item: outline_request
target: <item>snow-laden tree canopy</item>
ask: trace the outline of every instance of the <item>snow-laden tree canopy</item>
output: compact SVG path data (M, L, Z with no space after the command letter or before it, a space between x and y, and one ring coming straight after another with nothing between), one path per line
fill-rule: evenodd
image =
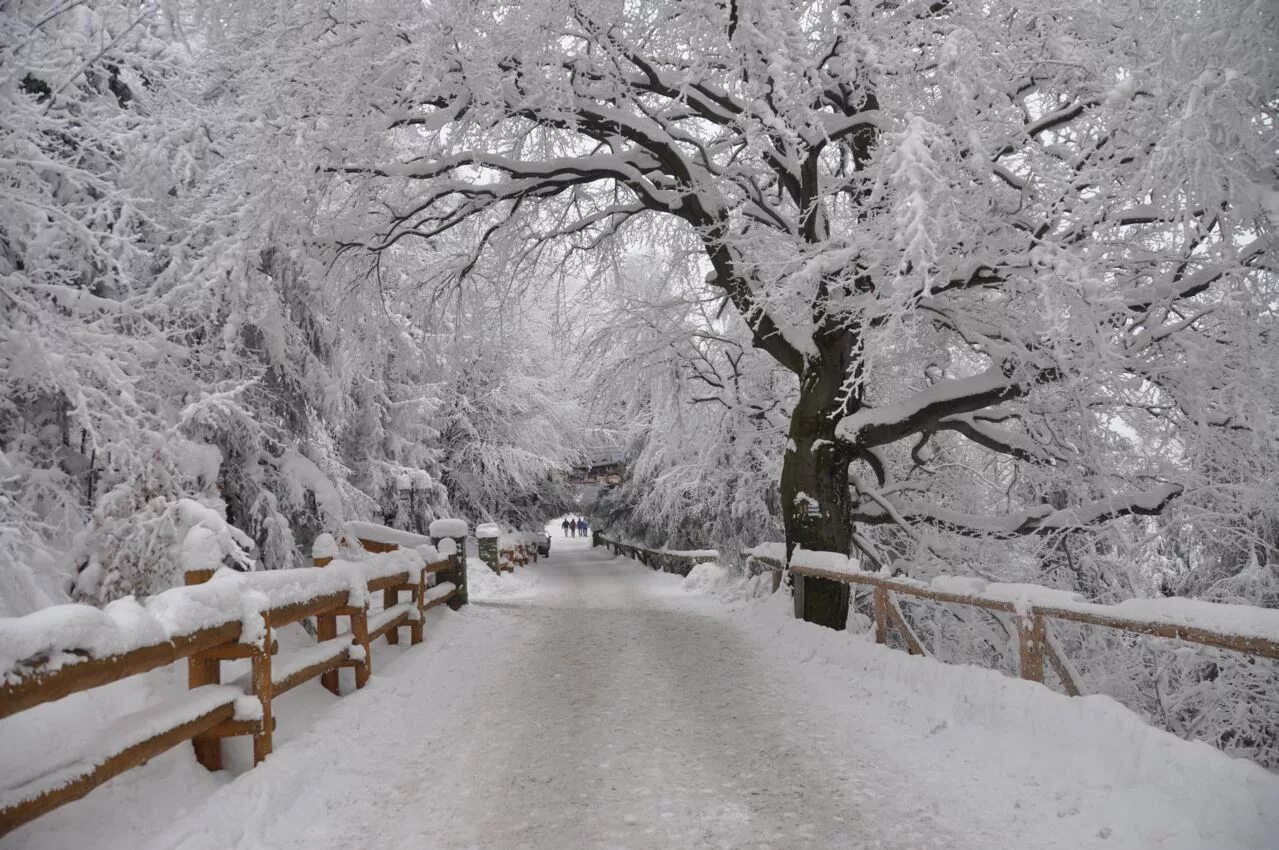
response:
M195 516L221 516L244 535L223 535L228 563L274 568L304 563L313 536L357 517L423 531L432 518L465 509L472 518L525 519L552 472L571 460L573 413L554 401L537 362L514 356L516 330L535 347L542 331L493 321L519 312L488 289L434 299L428 250L407 251L385 275L342 262L339 213L350 190L315 168L334 131L333 118L308 106L349 74L329 63L305 83L296 71L313 61L323 31L289 31L290 12L231 3L19 1L0 8L0 515L0 614L20 613L74 596L95 601L160 590L179 582L180 545ZM468 493L450 502L448 489L466 466L466 458L494 482L481 504ZM484 360L487 385L470 379L475 352L494 346L508 353ZM270 85L275 73L289 77L289 85Z
M239 2L171 0L9 0L0 18L0 615L75 597L97 602L172 585L191 528L229 565L270 568L302 563L313 537L355 517L419 531L441 514L524 525L556 511L568 500L561 475L597 442L626 446L627 479L595 507L593 518L657 544L731 551L765 540L856 555L864 564L924 577L941 571L1069 587L1101 602L1157 593L1279 604L1279 282L1274 241L1279 208L1279 7L1263 0L990 0L654 0ZM1062 638L1095 685L1178 730L1253 754L1274 751L1274 673L1257 664L1196 658L1074 631ZM1006 623L932 618L950 659L998 664ZM840 627L851 608L841 588L809 580L797 596L807 619ZM1249 694L1237 717L1221 693Z
M1266 457L1247 477L1273 474L1273 404L1275 11L1259 3L1026 3L712 2L634 4L441 2L401 19L366 94L388 140L380 152L348 147L325 165L368 192L360 249L382 257L411 242L470 235L452 270L460 281L491 253L565 267L609 244L647 238L699 256L708 286L733 307L757 346L798 379L780 491L788 544L882 556L863 529L892 524L929 551L932 529L959 536L1062 535L1122 517L1160 513L1179 498L1210 512L1222 493L1204 466L1241 451ZM838 625L844 605L836 587L817 587L807 595L811 618ZM345 23L351 39L379 30L364 20Z
M174 500L194 495L221 504L270 565L288 562L305 538L344 515L368 515L411 526L446 509L445 487L471 511L531 517L551 471L572 462L580 416L552 402L573 381L595 380L606 426L635 439L630 495L616 503L688 538L784 535L790 546L847 551L912 572L965 563L1027 575L1062 570L1085 592L1134 592L1140 581L1097 576L1098 561L1183 564L1171 588L1202 593L1220 579L1273 565L1276 516L1267 492L1277 479L1274 305L1276 14L1266 3L1134 3L619 2L244 4L99 2L68 7L34 0L5 7L3 143L9 180L4 235L3 552L29 586L51 570L27 568L40 553L74 552L78 564L153 557L133 536L101 548L134 515L171 523ZM599 336L576 373L556 345L530 340L522 296L558 284L597 305ZM845 605L832 587L805 594L810 618L838 625ZM626 272L653 256L647 278Z

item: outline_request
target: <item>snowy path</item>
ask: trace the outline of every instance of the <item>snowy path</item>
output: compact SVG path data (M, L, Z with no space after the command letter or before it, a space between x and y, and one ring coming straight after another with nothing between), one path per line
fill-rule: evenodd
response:
M649 848L989 848L993 846L1138 848L1263 847L1279 833L1279 780L1258 768L1155 732L1108 702L1091 710L1026 684L970 669L945 668L788 621L771 601L731 613L721 600L681 591L680 580L557 537L555 556L513 577L478 576L473 606L430 622L425 646L385 657L368 688L331 703L263 765L194 799L158 793L155 784L186 775L184 761L103 791L11 836L14 847L69 847L91 835L94 847L202 848ZM1004 713L1032 712L1044 728L1018 727ZM1084 735L1099 727L1090 747L1070 740L1074 715ZM101 822L105 812L136 811L134 816ZM855 649L861 662L842 664Z

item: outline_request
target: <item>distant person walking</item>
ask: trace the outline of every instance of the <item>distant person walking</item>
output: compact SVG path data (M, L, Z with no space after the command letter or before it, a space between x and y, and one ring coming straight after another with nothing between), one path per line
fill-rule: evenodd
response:
M579 536L586 537L589 525L585 518L579 518L577 525Z
M570 520L566 517L561 524L564 537L569 537Z

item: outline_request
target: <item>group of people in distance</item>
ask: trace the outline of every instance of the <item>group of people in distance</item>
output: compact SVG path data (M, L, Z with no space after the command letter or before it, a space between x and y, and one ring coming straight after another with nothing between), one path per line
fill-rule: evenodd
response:
M584 518L580 518L566 517L561 524L565 537L583 537L587 536L589 529L589 522Z

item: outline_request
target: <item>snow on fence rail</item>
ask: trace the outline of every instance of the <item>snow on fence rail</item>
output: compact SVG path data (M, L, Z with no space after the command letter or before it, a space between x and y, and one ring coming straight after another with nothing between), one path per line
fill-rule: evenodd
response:
M255 765L271 753L274 725L273 698L317 676L328 690L338 693L338 668L354 667L356 688L363 688L372 672L372 643L380 637L397 644L400 629L408 627L412 646L423 641L424 612L435 606L464 600L465 566L454 537L439 540L452 556L444 557L421 536L361 523L344 530L349 542L359 539L372 554L358 560L339 559L336 543L326 535L316 542L315 567L255 573L202 569L187 571L186 584L140 602L127 597L100 610L86 605L56 605L19 618L0 618L0 719L72 694L125 679L185 659L188 663L188 692L123 718L105 730L96 749L71 764L58 764L21 786L0 789L0 835L80 797L114 777L189 739L200 763L210 770L221 769L223 738L252 735ZM274 630L315 616L318 644L278 659ZM251 671L237 683L221 684L221 661L249 659ZM370 596L383 592L383 610L370 613ZM338 617L349 618L349 631L338 634ZM431 577L450 578L431 586Z
M1049 631L1048 621L1055 620L1112 629L1133 634L1163 637L1271 659L1279 660L1279 610L1186 599L1135 599L1112 605L1090 603L1075 593L1027 584L990 583L978 578L943 576L928 582L861 571L851 559L839 553L795 551L790 564L796 594L802 598L804 578L824 579L871 588L876 643L887 644L890 623L912 654L929 655L926 645L909 623L893 594L900 594L931 602L974 607L998 614L1014 614L1020 677L1043 684L1045 662L1052 668L1065 691L1075 697L1081 693L1075 672ZM697 563L719 556L715 550L676 552L650 549L610 539L596 531L595 542L652 567L686 575ZM767 543L741 550L750 571L773 570L776 591L786 562L783 544Z
M685 576L698 564L719 559L720 553L714 549L698 550L655 550L610 539L604 534L598 531L593 534L593 545L610 548L615 554L632 558L654 569Z
M536 532L520 531L502 533L498 525L486 522L476 528L478 556L494 573L513 571L516 566L524 567L538 560L539 556L537 541L539 536Z
M539 554L535 532L515 532L498 539L499 552L499 569L511 571L517 566L524 567L539 560Z
M860 571L848 558L837 553L798 551L794 554L789 568L796 580L795 595L802 597L804 578L824 579L871 588L876 643L887 643L890 622L913 654L927 655L927 649L899 609L894 593L940 603L974 607L997 613L1013 614L1017 637L1019 671L1021 678L1043 683L1045 660L1052 667L1066 692L1075 697L1081 692L1068 662L1051 637L1047 621L1058 620L1102 627L1136 634L1158 636L1279 660L1279 611L1186 599L1135 599L1112 605L1090 603L1075 593L1035 585L990 583L978 578L941 576L930 583Z

